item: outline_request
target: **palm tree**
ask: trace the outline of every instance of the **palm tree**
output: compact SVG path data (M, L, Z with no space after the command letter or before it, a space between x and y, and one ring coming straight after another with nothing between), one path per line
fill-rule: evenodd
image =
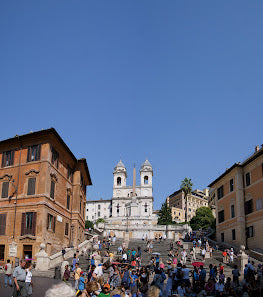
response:
M191 179L188 179L186 176L182 182L181 181L181 185L180 189L183 191L185 199L185 222L187 222L187 205L188 205L187 201L188 195L191 195L193 184L191 181Z

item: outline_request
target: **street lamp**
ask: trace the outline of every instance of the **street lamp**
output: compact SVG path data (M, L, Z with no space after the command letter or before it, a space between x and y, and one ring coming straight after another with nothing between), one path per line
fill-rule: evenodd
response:
M18 188L16 184L15 186L14 180L15 179L9 181L11 184L15 189L13 193L8 197L9 199L9 203L10 203L12 198L14 195L15 193L16 195L16 201L14 202L15 206L14 222L13 233L13 240L15 236L15 232L16 216L17 200Z
M73 237L74 225L71 225L71 243L70 247L73 248L74 248Z
M126 209L126 231L128 234L128 206Z

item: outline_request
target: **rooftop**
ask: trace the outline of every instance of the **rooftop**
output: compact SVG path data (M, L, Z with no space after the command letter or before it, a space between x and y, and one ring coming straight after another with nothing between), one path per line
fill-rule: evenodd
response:
M211 183L207 186L210 187L211 187L221 179L233 170L234 168L239 167L243 167L250 163L258 157L263 154L263 146L262 144L261 148L258 146L256 146L255 151L251 156L246 159L241 163L242 162L236 163L235 163L222 174Z
M14 137L10 138L0 141L0 147L6 145L12 144L16 144L20 146L22 146L23 142L30 141L31 139L35 140L36 138L48 136L52 135L56 137L56 138L66 150L75 162L83 165L86 172L88 181L89 181L89 185L92 185L92 183L87 163L85 158L77 159L55 129L56 128L52 128L40 130L41 131L32 132L32 131L26 134L21 135L17 135Z

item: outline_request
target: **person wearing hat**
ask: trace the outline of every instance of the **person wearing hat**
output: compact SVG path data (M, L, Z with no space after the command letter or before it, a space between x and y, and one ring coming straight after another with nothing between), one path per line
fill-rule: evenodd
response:
M84 276L84 272L82 270L80 273L80 277L78 283L78 290L76 295L78 296L81 295L85 288L85 284L87 283L87 279L85 282Z
M104 284L103 288L102 286L102 292L97 296L100 297L110 297L110 285L108 284Z

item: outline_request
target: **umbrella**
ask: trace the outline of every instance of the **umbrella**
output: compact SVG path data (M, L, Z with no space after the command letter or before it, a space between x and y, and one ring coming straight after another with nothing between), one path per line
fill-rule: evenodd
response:
M202 262L194 262L191 264L195 267L204 266L204 263Z
M157 252L153 252L155 253L152 253L152 255L161 255L161 254Z

